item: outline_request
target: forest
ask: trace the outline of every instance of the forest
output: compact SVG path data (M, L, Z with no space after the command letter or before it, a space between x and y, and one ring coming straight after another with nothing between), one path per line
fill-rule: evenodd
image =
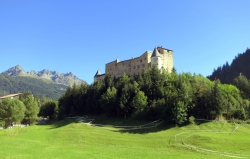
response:
M222 82L220 83L234 84L234 79L240 75L242 75L246 76L249 80L250 76L250 62L249 64L250 58L250 50L248 47L245 52L241 53L238 54L233 60L231 64L230 64L227 62L221 66L217 67L217 69L214 69L214 70L210 76L207 77L211 80L215 80L218 79Z
M201 75L186 73L177 74L175 70L170 73L163 71L161 71L154 67L153 67L137 76L129 76L125 74L118 78L114 78L110 75L106 75L104 80L100 81L96 81L90 85L77 85L69 86L64 94L59 98L58 107L58 117L63 118L64 116L85 115L105 115L108 117L116 117L129 118L131 117L149 120L163 119L167 122L177 124L184 124L188 122L190 118L198 118L214 120L215 119L224 119L231 120L235 119L244 120L249 119L250 115L250 98L248 91L250 92L250 81L244 76L239 76L234 79L236 85L228 84L222 84L219 79L212 81Z

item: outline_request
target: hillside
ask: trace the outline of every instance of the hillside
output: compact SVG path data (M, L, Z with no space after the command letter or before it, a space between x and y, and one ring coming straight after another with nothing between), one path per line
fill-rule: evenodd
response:
M28 72L25 72L23 68L21 66L17 65L17 66L10 68L2 73L2 74L6 74L13 77L16 76L23 76L36 77L44 79L47 79L52 81L58 84L62 84L67 86L69 85L73 85L74 83L78 85L84 83L82 84L87 84L86 81L82 80L78 78L70 72L65 74L56 72L57 71L53 71L47 70L45 69L41 71L37 71L37 72L33 70Z
M209 76L207 77L211 80L219 79L221 82L222 83L233 83L234 78L238 77L239 75L243 75L247 77L249 80L250 76L250 49L247 49L245 52L241 53L240 53L235 57L230 65L229 65L227 61L224 65L220 66L216 69L214 69L213 73Z
M1 159L7 159L12 158L17 159L28 159L41 158L45 159L60 158L66 159L79 158L124 159L132 158L135 159L150 159L154 158L159 159L212 159L249 158L250 154L249 147L250 138L248 137L250 134L249 130L250 124L243 124L236 127L231 123L213 122L201 123L193 125L178 127L174 125L160 125L155 128L151 128L139 130L120 131L120 128L116 128L109 125L131 125L136 126L146 124L149 122L122 122L125 120L114 119L111 121L97 119L94 123L101 124L106 124L102 127L88 125L90 124L78 123L74 120L68 119L54 122L50 122L44 125L38 125L21 128L16 128L5 130L0 130L0 135L2 139L0 141L1 146L0 153Z
M38 95L47 97L53 99L57 100L65 91L67 87L67 86L61 84L57 84L54 82L50 80L46 79L33 77L27 76L15 76L11 77L10 75L4 74L0 74L0 96L4 95L5 94L17 93L30 91L31 92L35 95L38 94Z

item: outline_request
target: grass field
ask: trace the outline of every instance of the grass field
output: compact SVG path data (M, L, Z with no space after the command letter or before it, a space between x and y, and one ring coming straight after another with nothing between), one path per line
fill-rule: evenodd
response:
M41 158L45 159L49 158L57 159L90 158L103 159L107 158L109 159L116 158L129 159L154 158L158 159L175 158L189 159L216 158L250 158L250 125L236 125L231 123L211 122L180 127L172 126L160 125L155 128L129 131L122 131L116 128L109 130L104 128L112 128L110 125L102 128L83 123L77 123L75 119L67 119L67 120L52 122L45 125L38 125L22 128L14 128L6 130L0 130L0 159L28 159ZM146 123L141 121L120 120L114 119L105 119L101 118L94 121L96 123L114 125L142 125Z

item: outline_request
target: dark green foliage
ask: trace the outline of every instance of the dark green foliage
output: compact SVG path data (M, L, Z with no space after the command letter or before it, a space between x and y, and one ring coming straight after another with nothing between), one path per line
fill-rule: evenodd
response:
M63 105L63 108L60 107L62 106L59 106L59 109L60 115L63 109L63 114L68 115L77 115L77 110L82 107L79 106L82 104L82 98L81 98L84 94L85 93L86 95L86 90L84 90L84 87L78 86L75 84L72 85L74 86L69 86L64 94L59 100L60 105ZM83 111L82 109L81 111Z
M23 119L25 115L25 107L23 103L19 100L15 98L11 99L7 98L9 99L4 99L0 104L0 117L4 122L5 120L5 126L6 128L10 126L12 122L21 122Z
M58 115L58 103L56 101L50 100L42 104L41 108L40 109L39 116L48 117L51 119L54 119L52 118L56 119Z
M224 93L222 89L220 88L219 87L220 82L217 80L216 79L214 86L213 86L210 99L211 99L211 103L209 112L210 112L211 119L215 119L217 116L221 115L223 110L225 109L226 103L226 98Z
M235 110L232 116L237 119L244 120L246 119L246 114L244 110L245 109L238 109L240 110Z
M28 76L20 76L12 77L8 75L6 75L0 74L0 95L7 94L18 93L30 91L31 92L34 94L38 94L42 96L43 95L49 98L56 100L64 93L67 87L67 86L59 84L57 84L51 81L44 79L33 78Z
M177 101L177 102L173 104L172 112L173 114L173 118L172 120L177 124L182 124L187 121L187 106L186 108L184 102L180 101Z
M177 74L176 72L169 73L165 71L160 71L154 67L134 78L125 74L118 78L112 78L111 75L107 75L103 81L96 81L92 84L88 86L70 86L59 100L59 117L78 115L98 115L103 114L114 117L122 117L127 118L132 116L146 119L147 120L155 120L162 119L177 124L184 124L190 122L192 117L197 118L216 119L223 115L228 119L235 118L246 119L249 115L250 111L248 99L243 99L240 90L235 86L227 84L221 84L219 80L212 81L200 75L192 75L188 73ZM244 110L244 115L240 114L237 110Z
M246 98L250 99L250 83L246 76L241 75L239 76L234 79L234 83L242 92L243 97Z
M220 98L222 99L221 103L225 103L220 105L221 106L225 107L221 109L226 109L226 112L222 112L229 118L234 117L232 116L239 118L240 111L245 112L240 114L245 114L246 118L249 117L249 112L250 88L250 84L249 80L250 76L250 62L249 64L250 58L250 51L247 47L247 50L243 53L239 53L234 59L230 66L227 61L221 68L221 66L214 70L212 74L213 75L208 76L208 78L212 80L219 79L221 83L233 84L239 89L236 89L231 86L224 85L220 85L220 86L223 91L219 94L220 96L216 99ZM212 112L213 114L217 114L216 112Z
M91 85L88 87L86 103L85 113L88 114L96 114L98 115L102 113L103 111L102 106L101 108L101 103L99 102L101 98L101 96L104 92L105 94L106 89L104 88L104 84L105 83L96 81L93 85Z
M131 116L134 112L135 110L133 105L132 107L132 101L136 94L139 90L138 85L138 83L131 78L125 74L119 78L116 83L117 90L118 90L117 94L117 98L119 102L118 101L119 107L119 108L117 111L118 115L123 116L126 118L127 117Z
M216 69L214 69L213 74L207 77L211 80L219 79L221 82L222 83L232 84L235 78L241 75L245 75L249 80L250 76L250 62L249 64L250 58L250 49L248 49L243 53L239 53L234 59L231 64L230 66L227 61L223 66L220 66Z
M25 107L25 116L23 122L27 124L34 124L37 118L37 116L39 112L40 108L38 103L38 99L34 98L32 94L29 92L25 92L27 93L20 94L19 99L20 100L24 103Z
M106 92L101 96L100 102L105 114L108 116L116 116L117 112L116 110L117 110L118 101L117 100L117 89L114 87L110 87L112 88L108 88Z
M132 100L131 104L131 108L132 107L136 109L137 111L135 115L139 115L137 114L141 115L141 114L145 109L147 105L147 97L146 97L144 92L140 91L139 92L138 91Z

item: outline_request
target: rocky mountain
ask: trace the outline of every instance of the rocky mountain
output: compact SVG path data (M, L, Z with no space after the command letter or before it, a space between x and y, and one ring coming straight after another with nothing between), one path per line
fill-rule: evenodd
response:
M24 74L26 74L24 70L23 70L21 66L17 65L17 66L10 68L7 70L2 73L12 76L26 75Z
M12 76L25 76L38 77L51 80L52 81L58 84L69 85L73 85L74 83L78 85L79 84L87 84L86 81L82 80L78 78L70 72L65 74L56 72L57 71L52 71L44 69L45 70L39 71L37 72L33 70L28 72L25 72L21 66L17 65L17 66L11 68L3 72L2 73L2 74L6 74Z

